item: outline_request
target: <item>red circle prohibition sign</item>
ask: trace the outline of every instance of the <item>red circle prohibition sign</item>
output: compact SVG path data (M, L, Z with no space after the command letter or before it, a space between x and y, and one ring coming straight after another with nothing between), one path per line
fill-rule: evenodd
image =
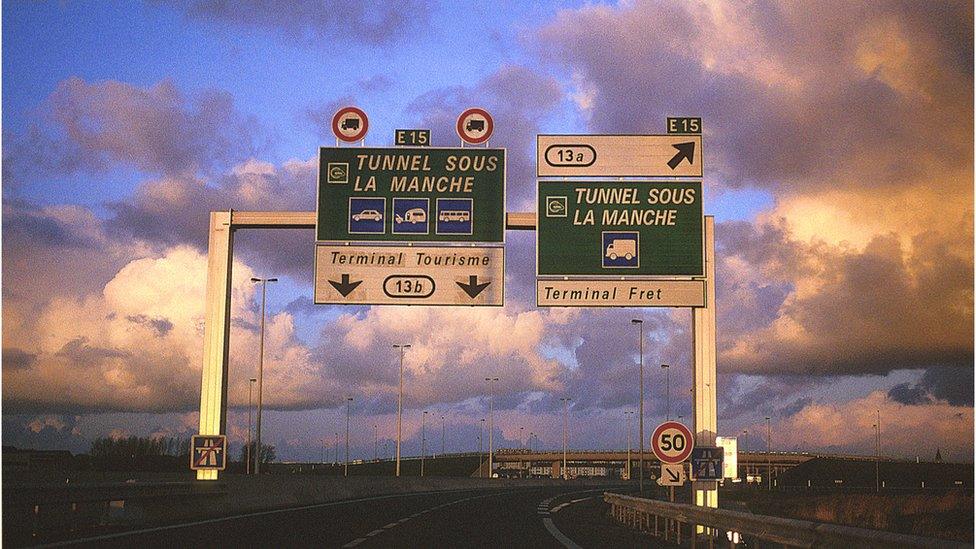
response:
M461 113L457 120L456 126L456 130L460 138L464 141L470 144L480 144L486 142L491 136L493 132L493 120L490 114L486 110L479 108L470 108ZM484 128L477 128L477 122L482 122L479 120L471 120L466 124L465 122L473 115L478 115L484 119ZM474 131L481 133L483 130L483 135L476 137L467 132L473 132Z
M332 121L332 128L333 132L338 139L347 142L353 142L362 140L368 131L368 119L364 111L356 107L350 106L341 109L334 114ZM351 114L356 116L347 116Z
M674 421L666 421L658 426L654 431L651 441L652 451L661 462L671 464L683 463L691 454L694 447L694 438L689 428L681 423Z

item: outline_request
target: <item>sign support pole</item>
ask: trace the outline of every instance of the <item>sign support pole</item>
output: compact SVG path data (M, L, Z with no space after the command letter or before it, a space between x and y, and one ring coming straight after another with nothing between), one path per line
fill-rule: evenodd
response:
M706 308L692 308L693 338L693 390L694 420L693 429L696 439L696 446L715 446L717 430L716 395L716 328L715 281L714 216L704 216L706 295ZM717 481L694 481L692 485L695 505L714 508L718 508L718 496ZM701 534L705 529L701 526L696 526L696 532Z
M218 435L226 433L226 424L232 265L233 257L233 232L238 229L314 229L316 225L316 211L262 211L253 212L216 211L210 213L207 279L205 312L203 367L201 374L201 387L199 435ZM536 212L508 212L505 217L505 229L510 230L536 230ZM213 481L218 479L218 470L199 470L196 479L202 481Z
M229 341L233 233L231 225L232 211L222 212L211 212L210 217L204 335L204 347L200 404L199 435L221 435L226 431L227 389ZM196 480L217 480L218 474L217 470L198 470Z

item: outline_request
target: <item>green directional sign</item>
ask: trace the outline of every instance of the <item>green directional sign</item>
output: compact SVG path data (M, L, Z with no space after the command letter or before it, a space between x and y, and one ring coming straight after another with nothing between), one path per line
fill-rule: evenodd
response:
M316 237L318 241L456 242L500 243L504 241L505 213L505 149L408 147L384 148L322 147L320 151Z
M702 182L600 181L538 181L537 272L538 276L604 276L623 277L646 276L704 276L703 242Z

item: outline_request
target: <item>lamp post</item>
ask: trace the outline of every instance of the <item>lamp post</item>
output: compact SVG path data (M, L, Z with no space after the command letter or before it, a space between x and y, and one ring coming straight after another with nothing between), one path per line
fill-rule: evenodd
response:
M562 475L564 480L568 479L567 464L567 453L568 431L568 402L572 399L568 397L561 397L560 400L563 404L564 409L563 428L563 452Z
M880 410L875 411L877 412L876 433L876 491L880 492L880 456L881 458L880 449Z
M374 423L374 448L373 459L374 461L378 461L377 445L378 433L378 425Z
M354 399L351 397L346 397L346 422L345 445L345 455L344 476L348 476L349 454L349 424L351 403Z
M443 456L445 453L445 441L446 435L445 420L445 416L441 415L442 427L442 436L441 455Z
M485 379L489 385L489 418L488 433L489 437L488 468L488 478L492 478L493 470L493 398L494 394L493 389L493 383L499 380L499 378L486 377Z
M248 421L246 455L246 474L250 474L251 470L252 440L251 442L252 415L252 394L253 386L257 379L255 378L249 378L249 385L248 408Z
M256 429L256 449L254 458L255 462L254 470L255 474L260 474L260 469L262 438L263 385L263 370L265 319L266 297L266 287L269 282L273 283L277 282L277 278L261 278L253 277L249 279L254 283L261 283L262 287L261 321L260 328L259 360L258 385L258 405Z
M639 319L632 319L632 323L638 325L639 329L639 390L640 392L639 399L639 492L642 498L644 495L644 484L643 480L644 472L644 387L643 364L643 320Z
M482 465L483 453L483 438L486 420L483 417L480 421L480 431L478 439L479 441L479 475L482 479L484 477L484 473Z
M771 491L771 468L770 445L770 417L766 415L765 419L767 428L767 489Z
M422 420L422 445L420 477L424 476L425 457L426 449L426 418L429 411L423 411Z
M670 368L668 364L662 364L661 368L665 370L666 374L666 420L670 420Z
M402 420L403 375L403 363L404 349L410 348L410 344L394 344L392 348L399 349L400 353L399 368L399 385L397 415L397 431L396 454L396 459L395 476L400 477L401 452Z
M334 464L337 466L339 462L339 436L338 432L335 432L334 445L335 453L335 457Z
M627 427L627 465L626 465L627 481L631 480L631 459L632 437L632 419L635 413L633 410L624 411L625 417L629 415L631 417L626 419Z

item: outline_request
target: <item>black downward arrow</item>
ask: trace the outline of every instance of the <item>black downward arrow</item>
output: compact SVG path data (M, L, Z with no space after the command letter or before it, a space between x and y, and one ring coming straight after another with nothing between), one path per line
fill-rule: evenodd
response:
M341 274L341 282L336 282L331 280L327 281L344 297L346 297L363 282L362 280L353 282L350 282L350 274Z
M695 142L686 142L671 145L679 151L666 163L673 171L684 159L688 159L689 164L693 164L694 160L694 154Z
M469 278L469 283L465 284L461 282L456 282L456 284L462 288L472 299L476 298L485 288L492 283L489 281L479 284L477 275L471 275Z
M667 469L667 471L670 477L670 482L679 482L680 480L680 474L676 475L675 471L671 469Z

